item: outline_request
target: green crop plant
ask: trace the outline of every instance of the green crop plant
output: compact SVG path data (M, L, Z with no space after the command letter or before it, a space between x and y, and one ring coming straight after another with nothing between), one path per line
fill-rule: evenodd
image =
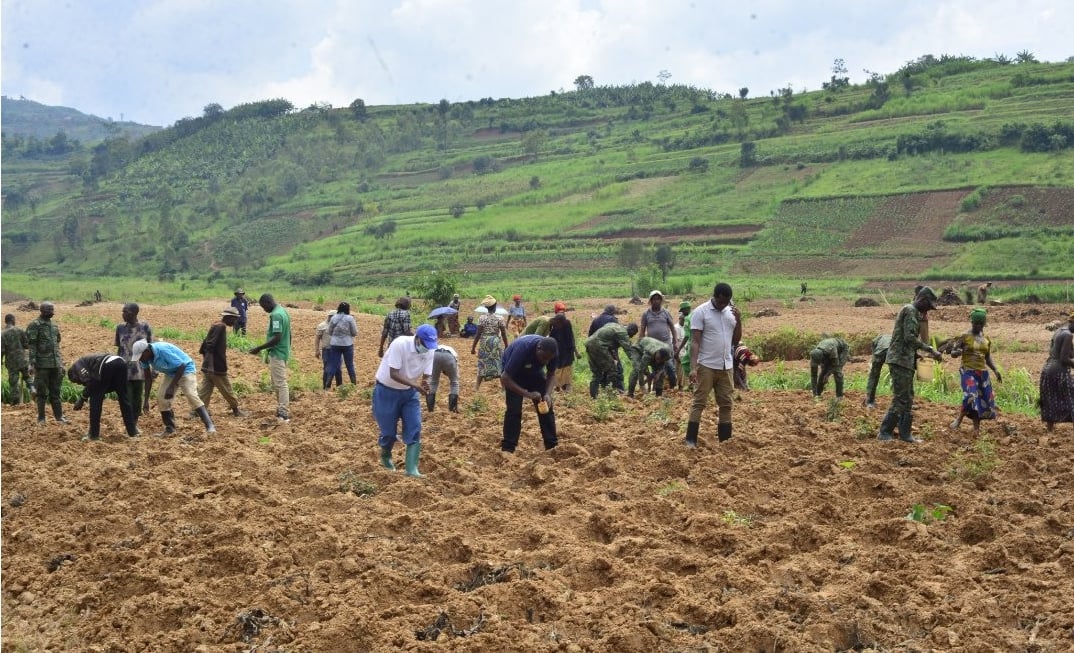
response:
M926 507L924 503L915 503L911 508L909 512L906 516L907 520L915 521L921 523L927 523L931 521L943 522L948 515L953 509L951 506L943 504L933 504L931 508Z
M981 434L975 441L971 449L958 451L953 454L948 466L948 473L951 478L975 481L985 478L1002 463L996 451L996 442L985 434Z
M675 479L660 487L656 493L660 496L665 497L679 492L688 489L688 487L685 482Z
M367 497L375 495L378 491L378 487L375 483L361 479L353 470L348 470L339 474L338 478L340 491L346 493L350 493L360 497Z
M733 510L728 510L721 514L720 520L724 523L733 526L739 526L751 529L756 519L754 515L746 515L740 514Z
M841 398L835 398L833 397L828 400L825 413L825 419L829 422L836 422L840 421L843 402Z
M485 396L480 394L474 396L466 407L465 412L467 417L472 418L476 416L485 414L488 410L488 402Z

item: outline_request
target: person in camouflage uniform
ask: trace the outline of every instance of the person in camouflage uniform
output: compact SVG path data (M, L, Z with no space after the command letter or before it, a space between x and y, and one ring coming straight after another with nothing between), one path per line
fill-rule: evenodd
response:
M40 306L40 315L28 325L26 332L28 341L30 374L36 378L37 394L38 424L45 424L45 402L51 403L53 415L57 421L65 424L69 422L63 415L61 396L61 386L63 370L60 348L60 331L52 320L55 311L54 304L50 302L42 302Z
M624 326L617 323L608 323L596 330L584 343L592 376L589 389L591 397L596 398L598 389L610 385L621 393L625 391L622 372L622 368L619 363L618 352L620 348L627 351L632 347L631 338L638 333L638 326L633 323Z
M632 397L639 382L643 395L651 382L654 394L658 397L662 395L667 364L673 357L672 346L660 340L650 337L644 337L639 339L638 343L630 347L627 352L632 364L632 371L629 378L627 394Z
M9 385L12 405L20 405L23 398L23 381L29 390L33 393L33 380L29 373L29 367L27 354L28 340L25 331L16 326L16 320L14 314L6 314L5 319L5 327L2 334L2 354L4 361L4 365L8 372Z
M888 441L893 439L895 426L899 428L899 439L904 442L917 443L912 434L913 383L916 369L916 353L919 349L927 351L934 360L941 360L940 352L920 339L921 320L922 315L935 308L936 296L932 288L924 287L917 294L913 303L903 306L896 318L886 359L891 377L893 397L892 402L880 426L877 440Z
M876 390L882 371L883 366L886 362L887 353L890 347L891 339L891 335L886 334L878 335L872 342L872 355L866 390L866 396L863 402L864 406L868 409L875 409Z
M843 369L850 356L849 345L843 338L823 338L810 353L811 389L814 397L819 397L823 392L828 376L833 376L835 384L836 398L843 399L844 382Z

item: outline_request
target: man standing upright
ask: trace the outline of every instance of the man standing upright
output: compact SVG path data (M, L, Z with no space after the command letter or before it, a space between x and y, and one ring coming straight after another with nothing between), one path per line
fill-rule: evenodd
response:
M245 295L244 289L240 287L236 289L234 296L230 302L230 306L238 311L238 318L232 327L235 333L241 333L244 337L247 333L247 322L249 302Z
M135 412L148 415L149 411L149 398L152 387L152 372L145 371L132 357L132 347L135 342L143 339L150 343L154 341L151 327L147 322L139 320L140 306L136 303L125 303L122 309L122 323L116 326L114 343L117 348L117 354L128 361L128 388L130 404Z
M383 324L378 356L383 358L386 346L390 344L396 337L413 335L410 310L411 304L410 296L398 298L395 304L395 308L386 315Z
M61 334L58 328L52 320L55 310L53 302L42 302L40 306L40 315L28 325L26 332L29 352L29 374L35 378L37 393L38 424L45 424L45 402L51 405L54 417L58 422L66 424L68 420L64 417L61 399L62 367L62 359L60 349Z
M893 440L895 426L899 428L899 440L910 443L918 443L912 434L913 383L916 369L916 353L918 349L925 350L935 360L941 360L940 352L920 339L921 320L923 315L935 308L936 296L933 290L926 286L919 291L913 303L903 306L896 318L886 359L891 379L893 396L891 405L881 423L877 439L883 441Z
M229 329L233 329L238 317L238 311L231 306L222 310L221 321L212 324L198 351L203 357L201 369L202 375L197 391L200 399L207 407L214 389L218 389L235 417L248 417L248 413L240 409L237 397L228 378L227 353L227 337Z
M722 442L732 437L733 376L733 355L734 345L740 342L742 334L740 314L731 302L733 291L729 284L720 282L715 285L712 298L695 309L690 317L691 334L690 353L690 381L695 387L687 428L685 444L692 449L697 446L701 417L710 392L714 392L718 410L718 440Z
M277 408L276 417L281 422L290 422L288 375L288 362L290 358L291 336L290 317L284 308L276 302L271 294L265 293L259 297L258 304L269 316L269 321L266 342L251 349L250 353L256 355L267 349L269 373L273 389L277 396Z
M672 352L678 351L678 339L675 329L675 322L668 311L663 308L663 294L658 290L653 290L649 295L649 304L650 308L642 313L640 321L639 340L650 337L670 346ZM674 365L669 358L665 363L665 371L668 379L669 387L675 387L677 383Z
M25 331L17 327L14 314L6 314L5 319L5 327L2 334L2 352L4 365L8 372L10 394L10 404L15 405L21 404L23 397L23 382L25 381L27 388L33 390L33 381L29 374L28 347L28 340Z

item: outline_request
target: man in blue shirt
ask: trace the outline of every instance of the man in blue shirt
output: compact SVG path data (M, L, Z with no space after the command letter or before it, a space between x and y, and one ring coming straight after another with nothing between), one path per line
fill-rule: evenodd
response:
M230 302L230 306L238 311L238 319L233 326L234 333L238 334L241 333L244 337L247 333L247 315L249 306L249 302L245 295L244 289L240 287L235 290L234 297Z
M132 360L138 360L143 370L148 370L150 366L165 377L158 389L157 401L165 428L161 435L165 436L175 433L176 428L172 402L177 390L185 395L190 406L203 422L208 433L215 433L216 429L206 408L197 393L196 370L194 363L190 356L174 345L163 342L149 343L145 340L138 340L132 346Z
M520 437L523 406L523 399L531 399L536 409L545 450L554 448L558 443L554 413L552 405L552 392L555 381L554 373L558 356L558 346L555 339L536 335L524 335L519 337L503 351L501 381L505 393L506 409L504 414L501 450L510 453L514 452Z

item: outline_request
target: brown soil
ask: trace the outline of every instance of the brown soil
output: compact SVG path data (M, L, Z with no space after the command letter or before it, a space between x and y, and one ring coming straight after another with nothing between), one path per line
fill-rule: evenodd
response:
M556 407L561 445L542 452L535 417L527 414L517 455L498 453L503 400L495 385L480 389L488 409L454 415L441 404L425 418L420 480L382 470L376 458L376 432L366 395L376 367L377 319L361 315L357 393L298 392L290 425L276 425L271 395L259 391L242 399L252 418L226 418L219 396L212 401L220 432L210 437L182 409L178 436L157 439L158 415L143 417L141 439L123 437L116 403L106 403L103 444L81 444L87 413L68 411L73 424L36 426L31 407L3 409L3 650L96 651L1068 651L1074 644L1074 433L1068 424L1050 434L1033 418L1010 414L983 426L1003 464L976 478L953 478L948 470L973 453L971 429L949 430L953 408L919 401L914 427L927 441L915 446L874 441L878 414L860 408L861 395L851 392L837 422L826 420L827 402L813 403L806 391L742 393L735 406L735 437L717 444L714 407L706 409L697 451L680 445L689 397L673 394L665 411L656 399L632 401L601 423L583 392L561 398ZM753 333L785 327L869 333L888 330L896 307L850 308L850 302L754 302L751 312L770 305L781 315L749 320ZM989 335L1033 352L996 354L1001 367L1040 370L1052 314L1023 316L1006 307L990 312ZM119 303L57 307L66 359L111 348L112 334L99 319L119 320ZM155 328L205 329L222 306L202 301L173 307L143 306L143 315ZM323 313L292 309L297 358L302 371L316 371L312 332ZM265 370L256 357L232 353L233 375L254 388ZM475 404L469 342L453 339L464 373L462 407ZM963 329L967 307L950 307L933 316L932 331ZM915 504L952 506L946 519L919 523L905 518ZM342 474L377 485L376 495L363 497L340 490ZM578 302L571 316L581 330L606 301ZM255 312L252 331L264 332L264 314ZM633 318L640 310L619 301ZM190 353L198 343L179 342Z

